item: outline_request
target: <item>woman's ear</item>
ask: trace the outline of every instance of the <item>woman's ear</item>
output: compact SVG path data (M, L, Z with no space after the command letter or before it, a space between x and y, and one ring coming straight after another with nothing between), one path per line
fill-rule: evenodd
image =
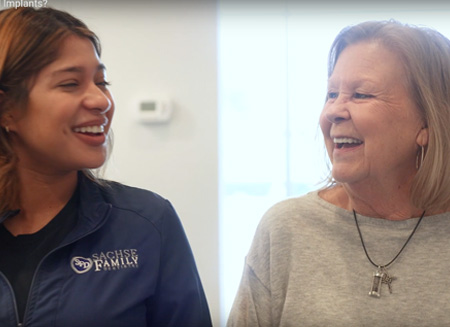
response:
M423 127L419 132L417 136L416 141L419 146L426 146L428 143L429 136L428 127Z
M0 126L3 130L4 128L9 134L9 132L14 130L15 129L14 124L15 121L13 115L12 116L11 112L5 112L0 118Z

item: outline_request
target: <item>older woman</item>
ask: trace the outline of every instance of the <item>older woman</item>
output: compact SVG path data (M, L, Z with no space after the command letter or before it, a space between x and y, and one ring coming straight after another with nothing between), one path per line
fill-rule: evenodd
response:
M328 92L320 123L332 168L332 182L325 188L298 198L286 200L272 207L262 220L247 258L242 280L227 326L450 326L450 279L448 275L450 268L450 75L450 41L434 30L403 25L394 21L364 22L344 29L337 37L330 51Z
M90 169L100 167L107 159L109 134L114 108L114 101L108 87L105 65L101 62L99 41L84 23L67 13L52 9L19 8L0 11L0 301L0 326L112 327L117 326L147 327L152 326L211 326L209 310L191 250L178 217L170 203L152 192L96 179Z

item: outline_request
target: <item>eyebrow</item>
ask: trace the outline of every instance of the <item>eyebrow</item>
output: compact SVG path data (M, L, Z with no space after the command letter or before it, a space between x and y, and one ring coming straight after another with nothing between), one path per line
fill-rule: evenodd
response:
M364 85L372 85L377 82L373 80L368 78L360 78L353 80L349 81L345 81L343 82L347 85L349 85L352 87ZM335 78L329 78L327 81L327 86L329 87L331 86L332 87L337 84L342 84L343 81Z
M83 67L77 66L72 66L70 67L64 68L56 71L51 74L53 76L58 75L64 73L81 73L85 70ZM96 71L106 70L106 66L103 64L99 64L96 69Z

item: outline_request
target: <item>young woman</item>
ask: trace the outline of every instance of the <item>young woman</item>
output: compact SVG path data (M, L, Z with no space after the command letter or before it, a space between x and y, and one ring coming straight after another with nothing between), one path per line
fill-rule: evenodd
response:
M52 9L20 8L0 11L0 223L0 326L106 326L211 326L209 311L192 253L180 222L171 204L154 193L96 179L89 169L101 167L107 158L110 128L114 110L114 100L108 88L105 68L100 59L100 46L97 37L80 21L67 13Z

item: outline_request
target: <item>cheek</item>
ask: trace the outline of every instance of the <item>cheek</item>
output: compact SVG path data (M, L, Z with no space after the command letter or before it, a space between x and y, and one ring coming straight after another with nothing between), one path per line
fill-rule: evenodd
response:
M108 119L108 124L111 125L115 110L114 106L111 107L111 108L106 115L106 116Z
M112 121L115 111L115 103L113 98L112 95L109 94L108 97L109 100L111 105L109 110L106 115L110 122Z
M331 127L331 123L326 117L324 112L323 110L319 118L319 124L324 137L328 137Z
M322 132L326 150L329 158L332 163L333 159L333 153L334 143L331 139L330 136L331 124L327 118L326 118L324 113L322 112L319 119L319 124Z

